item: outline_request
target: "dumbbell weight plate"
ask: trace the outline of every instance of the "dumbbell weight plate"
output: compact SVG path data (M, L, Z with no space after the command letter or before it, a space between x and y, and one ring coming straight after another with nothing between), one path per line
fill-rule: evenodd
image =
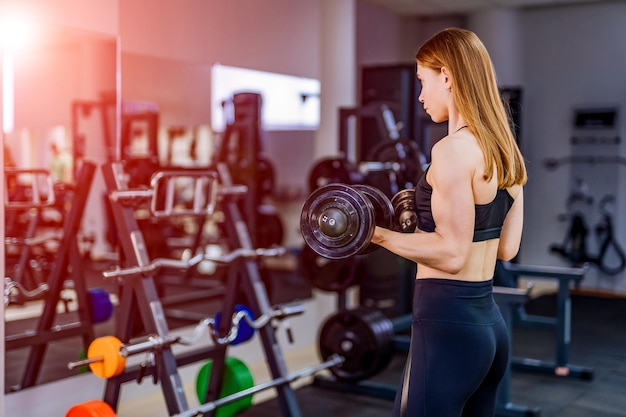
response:
M251 372L244 362L234 357L225 358L223 378L219 398L225 397L252 387L254 386L254 380ZM225 404L217 408L215 415L217 417L229 417L245 410L251 406L253 397L250 395L230 403ZM199 369L196 380L196 391L198 399L201 404L205 403L206 393L212 368L213 361L209 360Z
M65 417L115 417L116 414L112 407L105 402L100 400L93 400L78 404L71 407L66 413Z
M358 253L367 247L373 234L375 222L373 205L363 193L348 185L336 183L326 185L316 190L308 197L303 206L300 218L300 227L302 235L307 245L320 255L330 259L345 259Z
M375 224L386 229L392 229L394 222L394 208L391 203L391 202L384 192L377 188L366 184L355 184L353 187L364 194L370 201L374 209ZM381 247L371 243L361 251L360 254L365 254L370 253Z
M391 202L395 214L394 229L401 232L406 233L414 232L417 225L417 216L415 212L414 199L414 188L401 190L392 197Z

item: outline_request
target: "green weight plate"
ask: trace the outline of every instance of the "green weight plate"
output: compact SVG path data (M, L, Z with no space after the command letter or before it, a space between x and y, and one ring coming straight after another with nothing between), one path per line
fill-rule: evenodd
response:
M219 398L222 398L249 388L254 387L254 379L249 369L244 362L234 357L226 357L225 362L223 380ZM217 408L215 415L217 417L229 417L247 409L252 405L252 395L251 395L223 405ZM198 400L201 404L205 402L206 394L212 367L212 360L209 360L202 366L198 372L196 380L196 388Z

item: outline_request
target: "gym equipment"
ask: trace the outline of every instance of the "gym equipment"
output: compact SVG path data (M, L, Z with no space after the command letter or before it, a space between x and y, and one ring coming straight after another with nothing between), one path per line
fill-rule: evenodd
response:
M4 303L5 307L11 303L11 299L15 298L19 295L25 299L25 301L34 300L41 298L44 294L48 292L49 288L47 284L43 283L33 290L29 290L25 289L23 285L17 281L13 281L10 277L5 277L4 286Z
M425 157L418 147L417 143L413 141L405 139L398 139L394 140L386 141L381 142L373 148L368 156L368 161L376 161L387 164L391 164L395 169L382 171L373 171L369 173L366 178L367 183L381 189L387 195L392 196L404 189L413 188L423 173L423 167L427 162Z
M401 138L398 129L393 112L387 104L373 104L354 108L340 108L339 113L339 154L351 159L365 177L365 183L373 186L384 192L389 198L402 189L407 188L412 188L421 174L422 168L427 162L425 157L414 140ZM349 134L350 122L352 118L356 119L357 131L353 136Z
M343 363L330 368L332 377L318 376L314 378L313 384L318 387L384 399L393 401L396 395L397 385L381 383L367 379L381 372L389 363L395 351L408 351L409 343L408 336L401 334L410 329L412 318L410 314L396 317L391 319L384 315L379 309L360 306L354 309L340 308L338 312L328 318L321 327L318 340L321 357L338 355L344 359Z
M252 374L244 362L237 358L233 357L226 357L225 362L224 377L219 397L220 399L250 388L254 386L254 379ZM250 395L216 408L215 417L229 417L247 409L252 406L252 395ZM212 361L207 361L200 369L197 374L196 381L196 390L199 402L204 404L207 390L208 381L210 376L212 365Z
M262 240L268 236L267 225L261 224L265 220L258 214L258 207L266 202L267 197L272 197L275 191L275 170L269 158L264 154L262 137L263 133L261 120L262 108L262 96L256 92L241 92L233 95L231 100L222 105L232 105L232 117L226 112L226 126L218 144L217 148L213 155L212 164L216 166L221 164L228 171L231 184L241 184L247 186L247 192L239 201L239 205L254 246L263 247ZM273 221L271 225L277 225L277 221Z
M122 341L113 336L105 336L94 339L89 346L87 353L87 359L68 365L70 369L87 364L92 372L97 376L104 379L111 378L122 373L126 365L126 358L120 354L120 350L123 344Z
M279 388L301 378L313 375L321 371L342 364L343 358L337 355L333 355L329 360L318 365L302 369L298 371L254 386L250 388L216 400L202 404L202 405L174 415L174 417L197 417L216 409L221 406L270 388L278 387Z
M105 322L112 318L114 307L110 299L110 295L106 290L99 288L87 289L87 295L90 315L92 324L96 324ZM18 282L14 281L10 278L6 276L4 288L4 305L8 306L12 297L18 294L27 301L40 299L49 292L49 286L45 283L41 284L36 288L32 290L27 290Z
M249 340L253 337L255 329L251 326L245 321L238 328L237 336L229 343L234 346L245 342ZM235 307L234 315L237 316L239 312L243 312L247 317L254 319L254 316L249 308L238 303ZM220 329L221 318L222 314L221 311L216 313L215 318L215 327Z
M344 157L329 157L317 161L310 170L308 178L308 186L311 193L319 188L333 183L356 184L363 184L365 180L364 176L354 164Z
M109 293L105 290L101 288L92 288L87 291L88 298L92 323L96 324L106 322L112 317L114 309L113 303L111 301Z
M154 188L129 189L123 162L113 162L102 167L113 216L120 238L120 248L125 260L124 267L102 274L107 278L115 278L122 285L117 313L115 336L122 341L127 354L154 351L151 360L141 366L128 367L119 375L107 379L103 400L115 409L118 403L122 385L127 382L140 380L143 376L152 375L161 388L169 415L198 415L202 409L190 410L182 385L177 367L209 359L213 360L205 396L207 413L219 406L243 397L266 387L276 387L278 404L284 416L299 416L300 412L293 388L288 384L294 377L288 374L277 338L276 322L282 319L282 326L286 328L286 318L301 311L291 306L281 306L272 310L260 272L260 258L267 256L279 256L286 252L283 248L255 248L248 222L247 204L240 204L243 197L246 203L248 187L233 185L228 166L220 161L210 169L187 170L185 175L194 177L210 191L195 204L196 199L185 207L199 214L210 216L217 213L222 221L224 245L231 249L225 255L214 257L201 253L188 259L150 258L143 235L139 227L135 211L137 207L143 207L156 195L167 196L167 182L163 183L162 192L157 194ZM210 327L210 336L217 342L209 349L190 350L174 356L171 344L194 342L180 338L171 337L155 284L160 268L189 270L204 260L221 263L225 274L220 323L218 329L213 320L204 320L195 329ZM258 334L273 379L269 382L218 400L222 384L227 350L237 336L240 320L245 320ZM128 343L133 335L135 320L140 320L148 340L137 345ZM175 205L166 202L176 201L178 196L174 195L156 208L176 217ZM242 311L235 312L235 305L240 302L245 304L256 318L252 319ZM340 359L336 359L325 367L335 365ZM231 315L232 320L223 320ZM171 180L177 182L173 174Z
M91 400L86 402L72 406L65 415L65 417L116 417L115 411L106 403L102 401L98 400Z
M414 232L417 226L417 217L414 205L414 200L415 188L408 188L398 192L392 197L391 202L395 216L395 220L394 225L396 226L396 230L405 233L410 233Z
M324 322L319 335L319 348L321 357L326 360L333 355L341 355L345 361L339 366L330 368L331 372L339 379L346 381L357 381L366 379L379 373L388 365L392 357L394 329L393 322L378 310L365 307L359 307L355 309L341 311L331 316Z
M391 229L393 216L393 208L387 198L371 188L364 192L354 187L339 183L327 185L316 190L308 197L304 204L301 212L300 221L301 232L306 243L317 253L330 259L343 259L361 253L366 253L373 248L368 248L376 224Z
M510 384L512 365L512 361L509 360L506 371L498 387L496 402L496 415L499 417L540 417L540 409L537 407L531 407L510 402ZM494 298L500 309L501 313L509 331L509 345L513 347L513 318L514 312L528 300L530 292L532 288L532 284L525 290L516 288L500 287L494 287Z
M78 235L83 215L96 167L93 162L84 160L76 177L76 184L72 192L71 206L63 215L62 233L53 264L44 282L35 289L45 295L44 307L34 329L20 334L5 334L5 347L6 351L26 347L30 348L21 382L14 390L34 386L41 371L46 350L50 342L70 337L81 336L85 349L94 337L93 318L83 272L83 263L78 244ZM58 325L55 321L58 315L57 306L62 299L61 293L67 287L68 277L71 278L72 286L76 294L78 321L70 324ZM31 208L38 209L49 206L51 202L50 197L43 199L40 192L34 192L25 200L18 197L5 203L7 210ZM10 241L6 244L22 244L35 243L30 241ZM32 191L38 186L33 184ZM12 278L12 282L20 282ZM28 239L36 236L27 236ZM18 175L14 170L12 174ZM96 312L100 312L96 307Z
M608 275L616 275L622 272L626 267L626 254L615 238L613 220L609 206L615 203L615 195L605 195L599 203L601 218L595 228L595 233L598 238L599 244L598 254L592 255L587 250L587 242L588 228L583 214L578 212L571 214L570 226L562 244L554 244L550 245L550 251L558 254L569 262L575 267L580 267L586 264L596 266L599 270ZM568 207L572 200L579 196L575 192L568 200ZM617 259L616 265L610 265L608 258ZM593 202L593 198L588 196L587 203Z
M584 277L589 268L569 268L514 264L510 262L497 261L494 279L498 285L502 285L510 287L517 287L518 278L522 276L530 276L542 279L556 279L558 284L556 316L552 317L533 315L528 315L522 305L517 311L514 323L524 325L554 329L556 333L556 342L555 361L551 362L532 358L512 358L513 369L517 369L563 377L579 378L585 380L593 380L593 369L569 364L569 353L571 318L571 309L570 286L580 282Z
M372 204L374 212L374 221L376 225L389 229L392 229L394 224L394 209L390 201L382 191L372 186L363 184L355 184L353 188L363 193ZM365 254L370 253L380 247L374 244L370 244L360 253Z
M167 335L152 335L143 341L137 341L131 344L126 344L114 336L107 336L96 338L89 346L85 359L68 363L68 369L73 369L88 365L93 373L101 378L107 379L120 375L125 369L127 356L148 352L170 346L175 343L190 345L196 344L200 340L205 329L209 328L214 342L219 345L235 345L249 340L253 335L255 330L265 327L274 319L283 320L295 315L302 314L304 310L298 305L282 305L273 307L269 312L265 313L257 319L253 319L252 313L248 307L238 305L232 317L231 323L227 336L221 337L218 330L227 326L221 324L221 312L217 313L215 318L205 318L198 323L191 337L187 337ZM129 271L117 271L117 276L127 273Z
M300 252L300 257L302 274L306 277L313 287L328 292L337 292L344 291L351 287L359 284L361 279L361 263L359 258L355 257L333 260L319 255L305 243Z
M257 246L263 247L282 246L284 239L284 226L278 210L272 205L266 204L262 204L257 207L256 215L257 235Z

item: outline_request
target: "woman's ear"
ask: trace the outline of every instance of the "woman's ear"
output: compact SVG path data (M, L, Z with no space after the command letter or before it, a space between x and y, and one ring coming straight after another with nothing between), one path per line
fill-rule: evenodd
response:
M450 91L452 87L452 79L447 68L445 67L441 67L441 74L442 74L444 78L443 79L445 88Z

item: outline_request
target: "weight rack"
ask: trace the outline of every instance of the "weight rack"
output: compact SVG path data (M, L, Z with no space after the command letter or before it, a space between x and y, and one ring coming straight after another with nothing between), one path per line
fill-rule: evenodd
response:
M177 367L208 359L214 360L206 395L207 404L217 400L222 382L228 345L218 345L185 353L175 356L169 343L154 350L154 362L146 366L127 367L121 375L107 379L103 400L113 408L117 408L122 384L150 374L159 382L167 405L169 415L178 415L190 412ZM159 278L153 273L145 272L122 278L115 334L125 344L132 338L133 320L138 311L145 332L167 340L169 332L162 305L154 281ZM113 214L119 235L124 268L144 267L150 264L144 240L136 219L133 206L111 197L129 191L126 174L122 162L112 162L102 167ZM244 293L249 309L256 318L271 311L266 289L260 275L258 260L247 257L239 257L229 263L227 281L221 311L224 317L232 317L239 294ZM225 193L219 202L224 215L227 238L231 247L246 250L253 250L250 234L239 208L236 196ZM281 349L277 341L274 326L268 325L258 330L268 365L274 380L287 382L288 375ZM278 401L283 415L297 417L301 415L293 389L286 383L275 383L278 396ZM194 170L199 175L217 176L219 185L226 189L234 187L227 167L219 162L214 169ZM219 328L219 335L224 336L230 329L230 323L222 319ZM207 416L213 415L215 409L205 410Z
M64 218L62 235L55 260L42 290L45 295L45 301L43 311L34 330L5 336L5 347L7 351L26 347L30 349L20 386L14 388L21 389L34 386L39 375L48 344L50 342L72 337L81 336L85 350L94 337L93 321L89 309L89 302L77 238L96 167L91 161L84 161L78 173L71 206ZM61 299L61 294L68 276L70 275L76 292L78 321L70 324L54 325L57 314L57 305ZM24 208L33 208L39 211L45 204L37 203L38 196L33 196L33 201L28 203L20 202L14 204L8 203L7 209ZM11 175L16 175L25 170L14 169L7 172ZM7 238L7 244L18 244L20 240ZM38 192L37 187L33 185L33 193Z

